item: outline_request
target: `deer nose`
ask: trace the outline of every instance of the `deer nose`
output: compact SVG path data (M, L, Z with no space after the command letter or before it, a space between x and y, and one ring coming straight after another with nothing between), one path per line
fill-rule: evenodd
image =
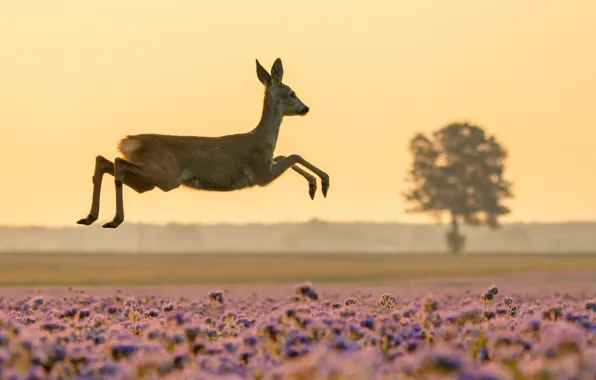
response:
M306 115L309 111L309 107L307 106L305 106L301 113L302 115Z

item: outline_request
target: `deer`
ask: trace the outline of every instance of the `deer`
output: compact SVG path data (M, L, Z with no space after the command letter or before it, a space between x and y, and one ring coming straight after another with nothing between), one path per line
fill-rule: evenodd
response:
M112 162L100 155L96 156L94 172L92 179L93 189L91 209L87 217L78 220L76 224L89 226L97 220L99 215L101 187L104 173L114 176L116 195L116 211L113 220L104 224L103 228L116 228L124 222L123 184L140 194L157 188L166 193L181 187L205 191L230 192L258 186L263 187L270 184L291 168L308 181L310 199L314 199L317 188L316 178L300 166L309 170L320 178L322 195L326 198L329 187L329 175L304 159L299 154L281 155L274 156L281 124L285 116L306 116L310 109L298 97L292 88L282 82L284 72L281 59L277 57L272 66L270 75L256 58L257 77L265 89L261 118L256 127L247 132L214 137L153 134L128 135L119 141L117 148L122 157L116 157Z

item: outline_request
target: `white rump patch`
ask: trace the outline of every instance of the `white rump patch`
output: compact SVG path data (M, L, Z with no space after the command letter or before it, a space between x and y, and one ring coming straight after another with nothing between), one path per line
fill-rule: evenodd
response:
M120 150L125 156L132 155L135 151L139 150L141 146L141 142L133 138L126 138L121 141L120 146Z

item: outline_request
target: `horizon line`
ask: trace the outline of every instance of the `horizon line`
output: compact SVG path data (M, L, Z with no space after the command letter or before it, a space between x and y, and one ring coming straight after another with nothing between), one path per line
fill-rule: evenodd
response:
M128 225L133 226L156 226L165 227L173 225L182 226L243 226L256 225L269 226L293 224L307 224L315 222L330 224L367 224L390 225L430 226L444 226L450 224L446 222L406 222L394 220L383 221L365 220L346 220L340 221L328 220L317 218L312 218L307 220L297 221L288 221L266 222L251 221L243 222L180 222L172 221L161 223L129 222ZM576 220L550 220L538 221L513 221L501 222L499 226L520 225L550 225L573 224L596 224L596 219L588 219L582 220L578 219ZM80 227L74 224L70 225L65 224L59 225L14 224L16 225L0 224L0 228L45 228L50 229L73 228ZM474 226L469 226L462 223L462 227L469 227L486 228L486 225Z

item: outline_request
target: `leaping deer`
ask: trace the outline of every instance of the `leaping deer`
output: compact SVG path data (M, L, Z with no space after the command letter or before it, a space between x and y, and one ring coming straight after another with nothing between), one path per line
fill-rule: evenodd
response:
M283 116L306 115L310 110L296 95L290 87L282 83L283 69L281 60L277 58L272 67L270 75L256 59L257 77L265 87L264 103L261 118L257 126L249 132L216 137L186 136L151 134L130 135L121 140L118 147L124 158L116 157L113 163L102 156L97 156L93 178L93 194L90 214L76 223L89 226L98 219L101 187L103 174L114 175L116 194L116 213L112 221L104 224L103 228L117 228L124 220L122 185L126 185L140 194L158 188L166 193L181 186L208 191L232 191L257 186L266 186L282 175L290 167L308 181L310 198L314 199L317 186L316 178L295 164L301 165L320 176L323 196L326 197L329 186L329 176L297 154L273 157Z

